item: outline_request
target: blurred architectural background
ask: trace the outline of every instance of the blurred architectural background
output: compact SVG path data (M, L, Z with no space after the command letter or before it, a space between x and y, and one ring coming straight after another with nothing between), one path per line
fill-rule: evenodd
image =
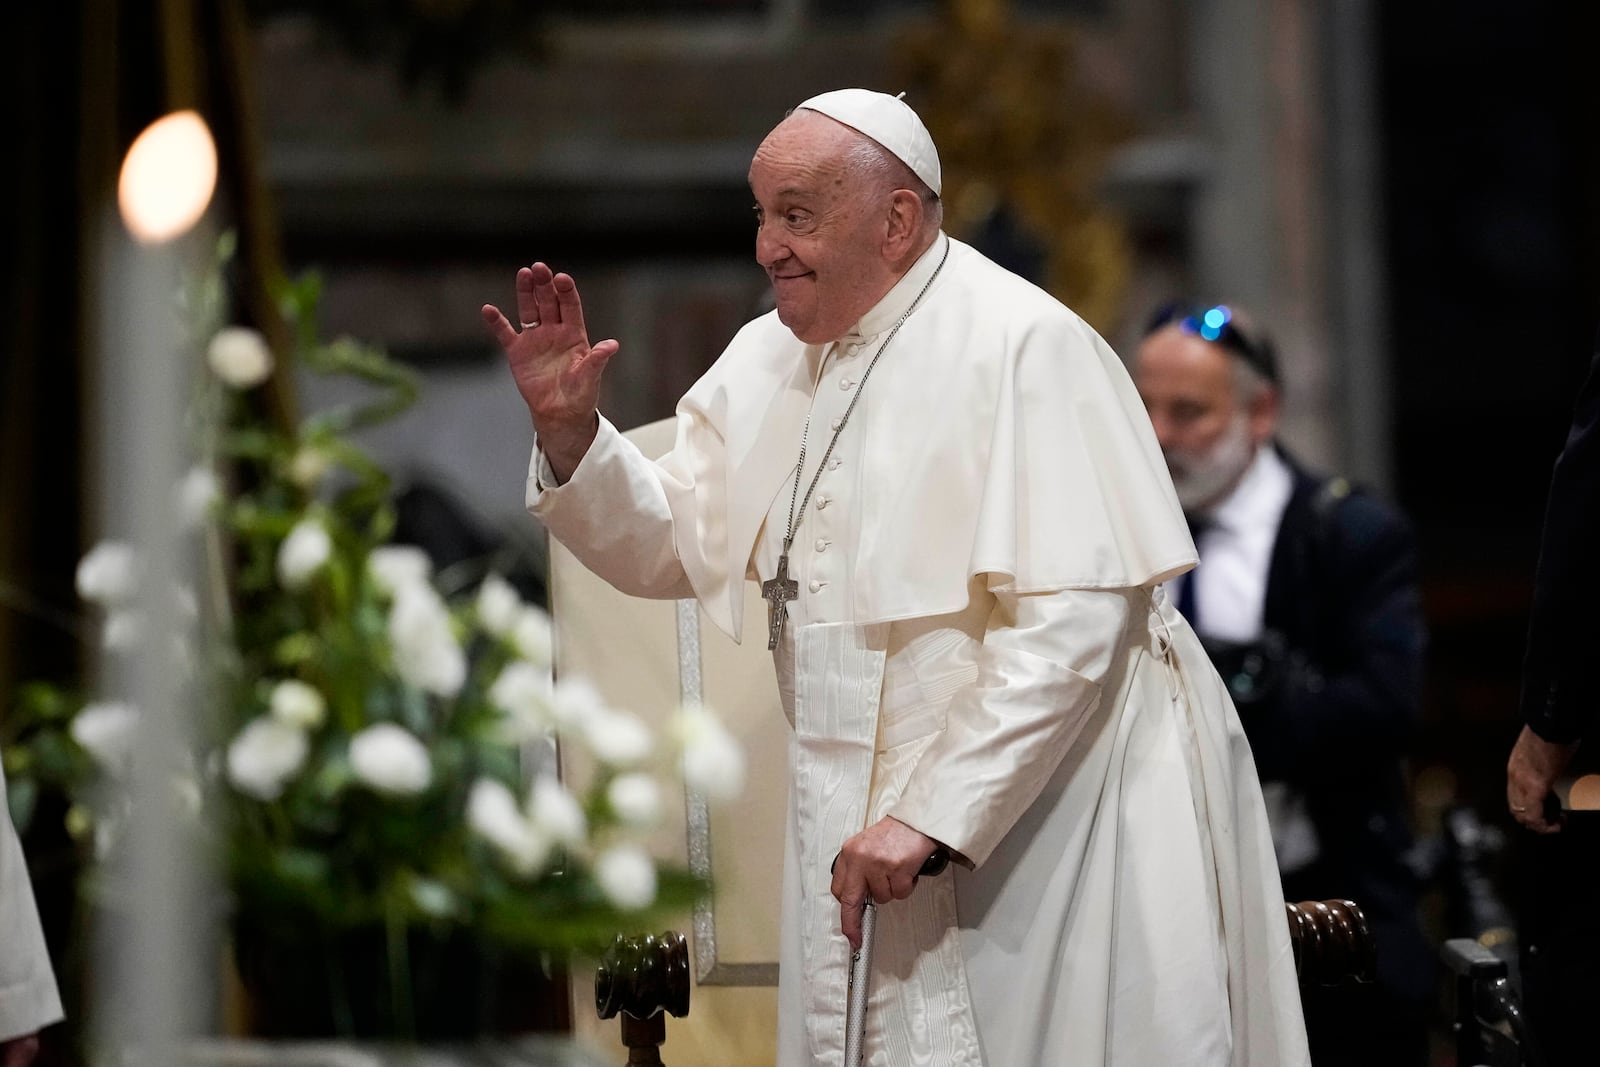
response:
M502 530L518 530L528 425L475 316L479 303L508 301L514 267L541 258L580 277L593 332L621 340L606 411L623 426L659 419L764 299L765 280L753 263L745 174L753 147L789 106L842 84L909 91L934 129L952 179L951 228L1055 290L1124 352L1152 307L1173 296L1239 301L1269 325L1286 363L1288 440L1306 458L1388 492L1419 523L1433 643L1429 753L1480 800L1497 800L1537 526L1549 468L1600 317L1600 88L1583 48L1597 17L1568 2L1395 5L1363 0L589 0L540 6L536 21L503 7L484 35L406 76L400 44L353 54L323 20L291 15L259 19L252 33L265 185L278 210L286 263L320 268L328 283L328 326L383 343L428 370L426 401L376 442L405 477L440 486Z
M1378 0L405 0L324 3L85 0L23 8L8 42L8 111L20 117L20 161L7 205L5 339L0 398L0 695L25 678L69 675L84 655L72 626L71 565L100 532L88 469L88 263L105 175L141 125L166 108L197 102L217 130L232 177L222 208L237 215L253 270L321 271L327 329L379 343L426 373L423 401L369 438L403 486L440 500L490 540L539 548L520 507L531 428L476 309L510 300L514 269L539 258L579 277L592 334L621 340L604 410L623 427L659 419L765 299L765 279L753 261L746 171L752 149L789 107L817 91L850 85L908 92L944 150L952 229L1053 290L1126 352L1150 308L1177 295L1249 306L1279 342L1288 391L1287 439L1303 456L1387 493L1417 521L1432 642L1426 732L1416 769L1423 830L1445 800L1463 799L1498 821L1540 512L1550 470L1600 319L1600 100L1593 5L1554 0L1383 3ZM284 384L278 402L312 408L334 398L310 381Z

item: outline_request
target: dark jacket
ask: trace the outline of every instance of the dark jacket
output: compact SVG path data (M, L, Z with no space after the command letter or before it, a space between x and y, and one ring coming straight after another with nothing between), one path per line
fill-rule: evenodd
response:
M1432 994L1433 952L1422 935L1418 916L1419 878L1410 862L1413 840L1409 826L1405 763L1419 724L1425 630L1417 580L1415 543L1408 523L1396 510L1342 480L1315 477L1286 455L1295 483L1274 547L1266 589L1262 640L1247 649L1207 642L1221 674L1229 681L1263 782L1282 781L1303 798L1321 850L1314 862L1284 877L1287 900L1350 898L1363 907L1379 945L1379 983L1400 995L1421 998Z
M1556 462L1546 508L1524 667L1521 707L1524 722L1543 739L1554 742L1581 740L1600 722L1600 686L1589 658L1592 621L1600 595L1600 571L1595 566L1594 551L1600 544L1600 353L1598 349L1579 394L1567 441Z

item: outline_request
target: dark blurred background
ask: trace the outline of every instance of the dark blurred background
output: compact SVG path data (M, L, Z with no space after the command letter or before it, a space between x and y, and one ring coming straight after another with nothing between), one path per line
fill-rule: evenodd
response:
M580 276L592 332L621 339L605 410L624 427L660 418L764 299L764 278L753 264L745 173L751 150L785 110L816 91L848 85L907 91L941 144L951 229L1050 287L1125 352L1149 309L1175 295L1249 306L1279 342L1288 393L1285 438L1305 457L1387 494L1417 523L1431 641L1425 729L1413 768L1419 829L1429 835L1454 803L1503 828L1503 784L1544 491L1600 321L1600 13L1570 0L1205 0L466 0L445 4L413 0L81 0L21 6L7 17L5 88L20 137L8 171L0 390L0 710L23 679L74 677L89 653L74 628L73 564L104 531L94 485L96 351L115 353L115 328L100 328L97 244L118 162L139 128L170 108L198 107L218 136L224 180L213 214L242 235L240 317L272 332L272 280L313 267L325 277L325 328L379 343L425 372L425 397L413 412L367 437L401 483L477 543L540 547L520 507L530 428L476 313L480 303L509 301L514 268L540 258ZM339 398L317 381L279 380L263 403L285 415ZM59 940L65 904L46 898Z

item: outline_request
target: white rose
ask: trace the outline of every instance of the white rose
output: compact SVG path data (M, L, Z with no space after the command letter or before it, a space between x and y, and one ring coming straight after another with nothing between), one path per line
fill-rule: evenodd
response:
M425 551L418 547L407 545L387 545L373 549L369 555L366 563L368 576L379 590L391 596L412 585L427 582L432 572L432 563Z
M104 769L115 772L125 768L130 755L140 713L132 705L121 702L96 702L85 705L72 720L69 731L75 742L82 748Z
M177 513L183 526L191 529L201 526L207 519L221 498L220 482L213 471L203 466L197 466L190 469L179 482L175 492Z
M309 490L316 486L331 467L333 462L332 458L325 450L312 446L302 446L296 450L289 463L289 477L300 488Z
M227 385L236 389L248 389L266 380L273 368L273 358L264 336L258 331L245 327L227 327L218 331L208 346L207 361L213 372Z
M579 677L570 677L558 681L554 687L551 700L551 711L557 726L563 729L582 728L587 720L610 714L610 709L597 689L586 679Z
M288 679L279 682L274 686L269 699L270 711L273 717L282 722L303 729L314 729L324 723L326 712L326 702L321 693L309 684L295 679Z
M520 656L537 665L548 666L553 663L553 630L550 618L542 609L532 605L524 605L521 610L512 629L511 639Z
M305 588L313 575L325 565L331 557L332 545L329 533L320 521L307 518L296 524L279 547L276 562L276 570L279 581L287 590L296 591Z
M510 789L501 782L484 778L475 782L469 795L467 807L467 820L469 828L496 848L518 874L526 876L534 874L543 868L550 854L552 841L522 815Z
M607 798L610 806L620 820L630 826L640 829L650 829L659 821L662 811L661 791L657 782L649 775L635 772L618 776L608 785Z
M585 739L596 757L605 764L616 767L634 765L648 757L653 749L654 740L647 726L641 719L627 712L607 711L600 714L592 715L581 724Z
M533 733L546 733L552 724L550 704L551 680L548 671L521 660L514 660L503 668L489 688L487 695L490 704Z
M587 838L587 822L579 802L558 782L548 777L539 779L534 783L530 804L532 824L553 839L569 846L582 846Z
M415 795L425 790L431 782L431 764L427 750L414 735L394 724L382 723L369 727L352 737L349 750L351 766L356 778L377 791L395 795Z
M112 652L126 652L134 650L141 644L145 627L143 613L131 610L114 610L108 614L104 622L102 633L102 644L105 650Z
M415 583L398 588L388 619L388 630L395 670L406 682L422 690L449 698L459 692L466 679L467 669L466 657L451 627L448 610L432 587L424 583Z
M408 887L411 900L423 914L435 919L446 919L458 916L460 905L457 896L447 885L436 880L420 877L413 877Z
M260 717L251 721L227 747L226 762L229 780L243 793L264 801L273 801L281 795L285 783L303 767L309 750L309 742L301 729L270 717Z
M76 569L75 583L78 594L84 600L106 606L113 606L131 601L137 590L137 558L132 546L122 542L106 540L96 544L80 561Z
M699 705L689 705L681 708L674 724L674 730L683 748L683 770L685 782L691 789L717 799L731 799L742 791L745 775L745 756L737 741L710 711Z
M523 609L523 604L515 588L497 574L489 574L480 586L476 602L476 612L481 626L488 633L497 637L503 637L510 633L519 620Z
M609 901L620 910L629 911L645 908L655 901L657 889L657 879L653 861L643 849L632 845L620 845L608 849L597 858L594 870L596 880Z

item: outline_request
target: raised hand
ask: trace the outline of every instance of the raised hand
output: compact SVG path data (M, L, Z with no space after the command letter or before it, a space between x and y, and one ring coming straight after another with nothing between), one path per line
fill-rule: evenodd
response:
M518 389L528 407L542 448L560 482L566 481L588 450L598 428L597 406L602 372L620 345L612 338L590 346L576 283L565 273L555 274L542 262L519 270L516 279L517 320L520 330L494 305L484 305L481 313L490 331L504 351Z

